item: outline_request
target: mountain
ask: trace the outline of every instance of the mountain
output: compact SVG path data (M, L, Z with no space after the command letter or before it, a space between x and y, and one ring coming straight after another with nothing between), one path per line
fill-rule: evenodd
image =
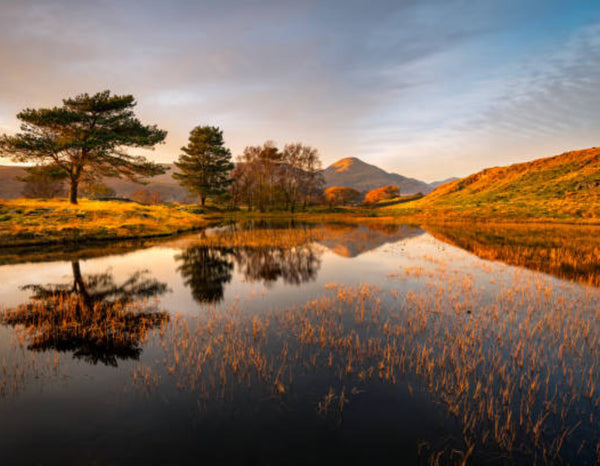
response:
M336 186L350 187L359 191L369 191L385 185L395 185L399 187L402 195L406 195L415 194L420 192L424 194L428 193L433 189L427 183L414 179L405 177L401 175L393 173L389 173L373 165L366 163L355 157L350 157L339 160L323 170L323 173L327 187Z
M515 219L524 220L549 219L568 221L572 220L592 222L597 222L600 218L600 148L590 148L503 167L490 168L439 187L422 199L404 204L396 209L400 213L405 213L442 218L457 217L478 217L505 220Z
M0 199L11 199L19 197L23 189L23 183L17 180L17 177L21 177L27 174L23 168L19 166L0 166Z
M115 191L117 197L131 197L132 194L141 189L151 192L159 192L163 200L167 202L175 201L182 202L190 199L189 193L174 180L171 175L174 165L165 163L166 173L149 179L148 184L141 184L132 182L126 179L116 178L105 178L104 183ZM22 167L16 166L0 166L0 199L11 199L20 197L23 189L23 183L15 178L26 175L26 171Z
M455 181L459 179L458 177L451 177L444 180L436 181L429 183L429 186L433 189L450 182Z

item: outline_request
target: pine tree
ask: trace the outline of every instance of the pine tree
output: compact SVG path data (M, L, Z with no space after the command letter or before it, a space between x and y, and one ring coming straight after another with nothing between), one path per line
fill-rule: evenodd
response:
M206 126L198 126L190 132L188 145L181 148L183 153L175 164L179 171L173 174L174 178L178 180L180 184L191 192L196 194L200 197L201 205L204 206L207 198L219 196L225 194L231 182L230 173L234 167L231 158L231 152L224 146L223 133L218 127Z
M132 95L111 95L109 90L91 95L83 94L64 100L61 107L22 110L16 117L22 121L21 132L13 136L0 136L0 152L12 157L16 161L37 163L40 170L59 171L68 179L70 186L70 203L77 204L79 184L83 182L91 183L100 181L104 177L124 177L139 182L144 177L165 173L165 168L142 157L130 154L128 148L151 148L165 139L167 133L153 125L143 125L135 116L133 109L137 103Z

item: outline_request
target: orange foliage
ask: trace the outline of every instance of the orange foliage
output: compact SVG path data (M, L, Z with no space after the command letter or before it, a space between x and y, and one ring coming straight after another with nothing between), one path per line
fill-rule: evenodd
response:
M360 192L352 188L335 186L328 188L324 191L324 195L326 202L330 205L346 205L360 202L361 195Z
M366 194L364 201L365 204L374 204L378 202L391 199L396 198L400 196L400 191L398 187L394 185L387 185L382 187L372 190Z

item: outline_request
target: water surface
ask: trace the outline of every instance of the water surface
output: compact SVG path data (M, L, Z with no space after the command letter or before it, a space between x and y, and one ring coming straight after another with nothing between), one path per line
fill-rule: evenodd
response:
M347 463L351 464L446 463L491 463L596 462L598 439L598 347L600 340L597 231L591 227L419 227L373 223L358 225L253 224L228 225L168 241L129 243L76 250L14 251L3 254L0 269L0 301L4 305L0 330L0 447L8 464L179 464L192 462L246 464Z

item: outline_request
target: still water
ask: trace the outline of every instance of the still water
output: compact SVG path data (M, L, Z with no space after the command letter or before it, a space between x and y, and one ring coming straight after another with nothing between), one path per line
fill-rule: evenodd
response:
M416 227L372 222L365 224L231 224L169 241L129 243L76 250L6 251L0 258L0 364L0 448L3 464L426 464L471 464L596 463L599 450L600 276L598 232L594 227Z

